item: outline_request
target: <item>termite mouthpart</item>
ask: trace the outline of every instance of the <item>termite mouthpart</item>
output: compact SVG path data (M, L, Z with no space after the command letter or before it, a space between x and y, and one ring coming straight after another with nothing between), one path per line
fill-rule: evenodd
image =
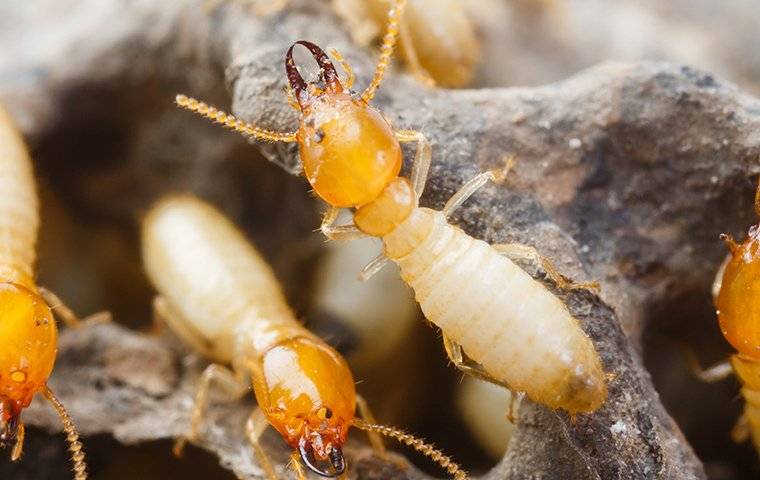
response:
M303 107L307 91L308 85L301 75L296 66L293 57L293 50L296 45L301 45L308 49L313 56L320 68L320 77L316 84L324 84L324 89L332 93L340 93L343 89L338 74L332 62L329 57L320 47L313 43L305 40L300 40L291 45L287 52L285 64L287 76L290 86L294 93L299 104Z
M315 473L323 477L332 478L337 477L344 473L346 465L344 457L341 449L337 447L333 446L330 451L329 456L329 463L331 471L318 465L314 455L313 449L304 436L299 443L299 452L302 460L309 469Z

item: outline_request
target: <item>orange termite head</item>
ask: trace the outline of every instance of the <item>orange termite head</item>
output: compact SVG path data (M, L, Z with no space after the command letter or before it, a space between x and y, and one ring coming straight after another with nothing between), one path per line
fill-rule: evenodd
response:
M329 204L339 207L357 207L374 200L399 173L402 163L402 152L392 128L381 114L362 99L344 90L334 66L325 52L313 43L299 40L291 46L287 53L285 65L288 79L301 111L300 125L296 135L305 175L317 194ZM297 45L302 45L313 55L320 68L319 79L315 82L307 83L300 74L293 59L293 48Z
M301 336L283 342L268 350L262 357L262 381L254 382L254 390L259 405L266 405L264 411L270 423L293 449L298 450L305 466L319 475L331 477L340 475L345 468L342 450L354 417L356 405L356 395L353 377L347 364L338 352L315 337Z
M20 410L18 403L7 399L0 399L0 449L4 449L10 447L14 447L16 443L19 429L21 408Z

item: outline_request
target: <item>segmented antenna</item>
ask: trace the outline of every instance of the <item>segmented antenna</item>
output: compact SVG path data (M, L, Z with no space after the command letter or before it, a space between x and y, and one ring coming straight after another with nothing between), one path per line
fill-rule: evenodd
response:
M388 20L386 32L383 38L379 60L377 64L375 72L370 84L363 93L361 97L367 104L373 98L383 78L390 61L394 48L396 44L399 31L399 23L406 4L406 0L394 0L388 14Z
M370 432L375 432L385 436L390 437L412 448L433 460L448 472L452 476L454 480L467 480L467 473L449 457L432 445L427 443L423 440L396 428L382 425L371 424L359 419L354 418L353 425L357 428Z
M71 454L71 459L73 464L74 476L75 480L87 480L85 456L81 442L79 440L79 434L70 416L60 401L46 385L42 392L46 398L56 410L61 420Z
M181 94L176 96L175 100L178 106L198 114L216 123L220 124L237 132L245 136L253 137L259 140L270 142L296 142L296 133L292 132L282 133L260 128L236 118L236 117L196 99Z

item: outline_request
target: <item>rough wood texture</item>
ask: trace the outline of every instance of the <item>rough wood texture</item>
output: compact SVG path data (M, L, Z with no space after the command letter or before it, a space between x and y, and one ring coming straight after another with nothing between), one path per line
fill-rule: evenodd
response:
M683 66L664 63L604 64L556 84L538 88L455 91L428 91L397 71L391 72L375 101L396 127L421 129L433 142L434 161L423 205L440 208L461 183L480 171L498 166L506 154L517 154L519 163L504 185L486 187L460 210L453 220L471 234L491 242L518 241L534 245L572 278L601 280L602 294L558 292L593 340L610 375L608 402L597 413L573 419L526 402L521 410L520 426L503 461L485 478L662 479L707 478L701 464L662 405L640 358L640 337L651 312L687 292L705 294L724 251L716 236L724 230L739 235L752 220L753 175L760 171L760 101L707 74ZM209 159L228 154L251 155L257 150L290 173L299 171L295 148L272 145L243 147L228 133L201 124L203 120L173 109L173 94L179 90L226 107L224 79L231 93L233 113L268 128L292 130L296 116L284 101L283 53L294 40L305 38L343 52L358 73L358 86L366 85L376 55L354 45L324 4L297 0L284 14L258 19L240 5L226 5L206 15L199 3L176 0L122 2L97 0L37 1L15 8L0 6L0 18L11 18L1 39L24 38L24 26L36 17L33 8L73 8L82 21L74 35L58 17L40 18L36 28L60 40L27 50L16 39L0 67L0 95L43 157L42 167L69 174L74 187L56 187L59 193L96 216L127 220L159 193L178 186L195 189L238 206L251 186L235 183L234 170L210 178ZM130 333L114 325L63 333L59 360L52 383L85 434L108 433L125 443L173 437L186 426L193 382L203 365L180 356L171 342ZM220 456L222 464L245 478L260 478L241 433L249 404L213 406L202 445ZM358 445L350 451L365 460L354 466L358 478L412 478L418 474L368 457L367 448ZM115 133L119 150L99 146L96 136L57 147L75 127L98 128ZM24 415L26 422L56 431L59 426L52 413L38 405ZM283 443L273 435L264 440L278 460L285 460ZM65 161L81 154L92 161L68 173ZM313 208L299 217L305 230L315 226Z

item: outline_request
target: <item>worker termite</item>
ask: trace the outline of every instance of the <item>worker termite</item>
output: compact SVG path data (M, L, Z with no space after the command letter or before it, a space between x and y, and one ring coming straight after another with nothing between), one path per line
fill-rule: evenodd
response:
M33 279L36 254L36 241L39 222L38 203L31 162L23 141L8 114L0 106L0 448L11 447L11 459L16 462L22 454L25 430L21 417L22 411L29 406L35 394L41 393L54 408L61 419L68 442L76 480L87 479L85 457L76 427L62 404L47 385L55 362L57 350L57 328L52 309L69 325L77 325L81 322L53 293L38 286Z
M406 10L399 23L399 46L403 59L414 75L423 83L448 87L462 87L471 83L480 57L480 43L473 24L461 0L409 0ZM389 1L385 0L332 0L333 8L348 24L355 41L360 44L367 44L380 36L386 19Z
M756 449L760 454L760 330L757 316L760 311L760 224L751 227L745 240L739 245L730 235L721 235L730 252L716 273L712 291L721 330L725 338L738 352L731 357L730 362L722 362L706 370L701 370L695 357L691 351L687 350L693 368L700 379L706 382L718 381L728 377L733 371L743 383L741 392L746 402L744 410L732 434L734 440L738 442L745 441L751 436ZM760 219L760 180L754 198L755 211Z
M239 398L247 391L246 377L250 376L258 407L251 413L246 428L247 436L269 479L276 478L273 467L257 440L270 423L293 449L292 465L300 479L306 478L301 461L312 471L322 476L333 477L343 474L347 466L341 449L351 426L370 432L373 445L380 452L385 451L378 434L390 436L414 448L437 462L456 479L465 479L466 475L451 459L424 442L397 429L376 424L365 402L356 394L353 377L344 359L333 349L299 323L289 308L272 271L254 248L223 215L204 202L189 196L173 196L161 201L149 211L143 223L142 240L145 269L160 295L155 300L156 314L196 350L214 361L203 373L192 410L190 432L175 444L175 453L180 453L186 441L196 439L211 383L216 382L230 394ZM362 415L362 421L354 416L356 407ZM221 365L230 363L232 371Z
M292 104L300 110L300 125L296 132L280 133L250 125L201 102L179 94L176 99L179 105L244 134L264 141L297 142L305 175L317 195L330 205L320 230L331 239L353 239L368 235L383 239L384 253L364 269L363 276L367 279L390 259L399 265L402 278L412 287L426 317L442 329L447 355L460 370L528 395L532 400L573 413L594 411L606 400L607 390L600 358L592 343L560 299L506 257L539 261L550 278L561 288L589 287L568 282L534 248L521 244L493 245L474 239L447 221L450 215L483 185L501 175L494 172L481 173L461 187L440 211L419 207L431 158L431 146L419 131L394 130L380 112L368 105L381 82L392 53L404 0L395 0L389 14L388 31L372 81L360 96L346 92L330 59L316 44L301 40L292 45L286 54L285 71L295 98ZM295 45L305 46L320 66L318 82L307 83L300 74L292 57ZM400 142L418 142L410 180L399 176L403 158ZM334 226L334 221L342 208L355 208L352 225ZM348 75L347 88L351 88L353 75Z

